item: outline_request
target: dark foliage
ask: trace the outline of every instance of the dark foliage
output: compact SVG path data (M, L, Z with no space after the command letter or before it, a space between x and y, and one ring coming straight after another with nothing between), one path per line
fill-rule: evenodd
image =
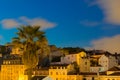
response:
M78 52L85 51L85 49L84 48L76 47L64 47L63 49L68 51L70 55L71 54L78 53Z
M61 56L55 56L57 57L53 57L51 61L52 62L60 62L61 58Z

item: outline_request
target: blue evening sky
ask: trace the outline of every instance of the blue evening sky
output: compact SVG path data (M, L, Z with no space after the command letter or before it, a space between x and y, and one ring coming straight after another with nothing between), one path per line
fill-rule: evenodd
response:
M100 44L98 41L105 39L109 39L113 38L117 36L119 37L120 31L120 25L118 22L114 22L116 18L115 17L114 21L112 20L113 16L111 19L112 14L108 14L106 13L111 11L104 5L108 5L106 1L106 4L103 4L104 7L102 7L102 2L104 2L105 1L101 0L101 4L98 0L98 3L97 0L0 0L0 44L4 44L8 42L11 42L12 37L16 37L15 32L17 32L16 27L18 27L17 25L19 22L19 25L24 25L25 17L26 19L27 24L32 24L33 19L37 19L36 21L43 23L45 24L46 29L42 29L46 32L46 36L49 42L49 44L58 46L59 47L65 47L69 46L74 47L89 47L96 46L96 43L93 41L98 42L98 46ZM21 17L24 17L24 21L20 20ZM49 24L48 24L46 28L46 25L48 22ZM30 21L27 22L27 20L32 20ZM50 22L52 25L53 26L50 25L49 27ZM109 3L112 4L112 3L113 2ZM43 22L40 21L44 20L43 21Z

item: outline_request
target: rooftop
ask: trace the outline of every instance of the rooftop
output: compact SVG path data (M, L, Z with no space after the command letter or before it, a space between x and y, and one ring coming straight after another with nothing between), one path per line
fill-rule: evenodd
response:
M120 67L115 67L117 66L114 67L109 69L108 71L120 71Z

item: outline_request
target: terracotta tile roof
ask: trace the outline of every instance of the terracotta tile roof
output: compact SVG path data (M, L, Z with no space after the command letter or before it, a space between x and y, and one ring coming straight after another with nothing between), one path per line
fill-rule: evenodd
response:
M99 75L107 75L106 72L100 72Z
M49 66L68 66L70 64L52 64Z
M41 80L47 76L35 76L31 79L34 80Z
M107 71L120 71L120 67L112 67L114 68L111 68Z
M74 72L69 72L66 74L71 75L97 75L97 73L91 72L82 72L78 73Z
M70 72L68 72L67 75L77 75L77 73L72 71Z
M91 72L81 72L80 75L97 75L97 73Z
M115 72L109 75L107 76L120 76L120 72Z

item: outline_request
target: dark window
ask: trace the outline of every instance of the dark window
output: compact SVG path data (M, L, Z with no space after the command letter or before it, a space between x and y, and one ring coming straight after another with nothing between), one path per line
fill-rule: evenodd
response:
M58 75L58 72L56 72L56 75Z

